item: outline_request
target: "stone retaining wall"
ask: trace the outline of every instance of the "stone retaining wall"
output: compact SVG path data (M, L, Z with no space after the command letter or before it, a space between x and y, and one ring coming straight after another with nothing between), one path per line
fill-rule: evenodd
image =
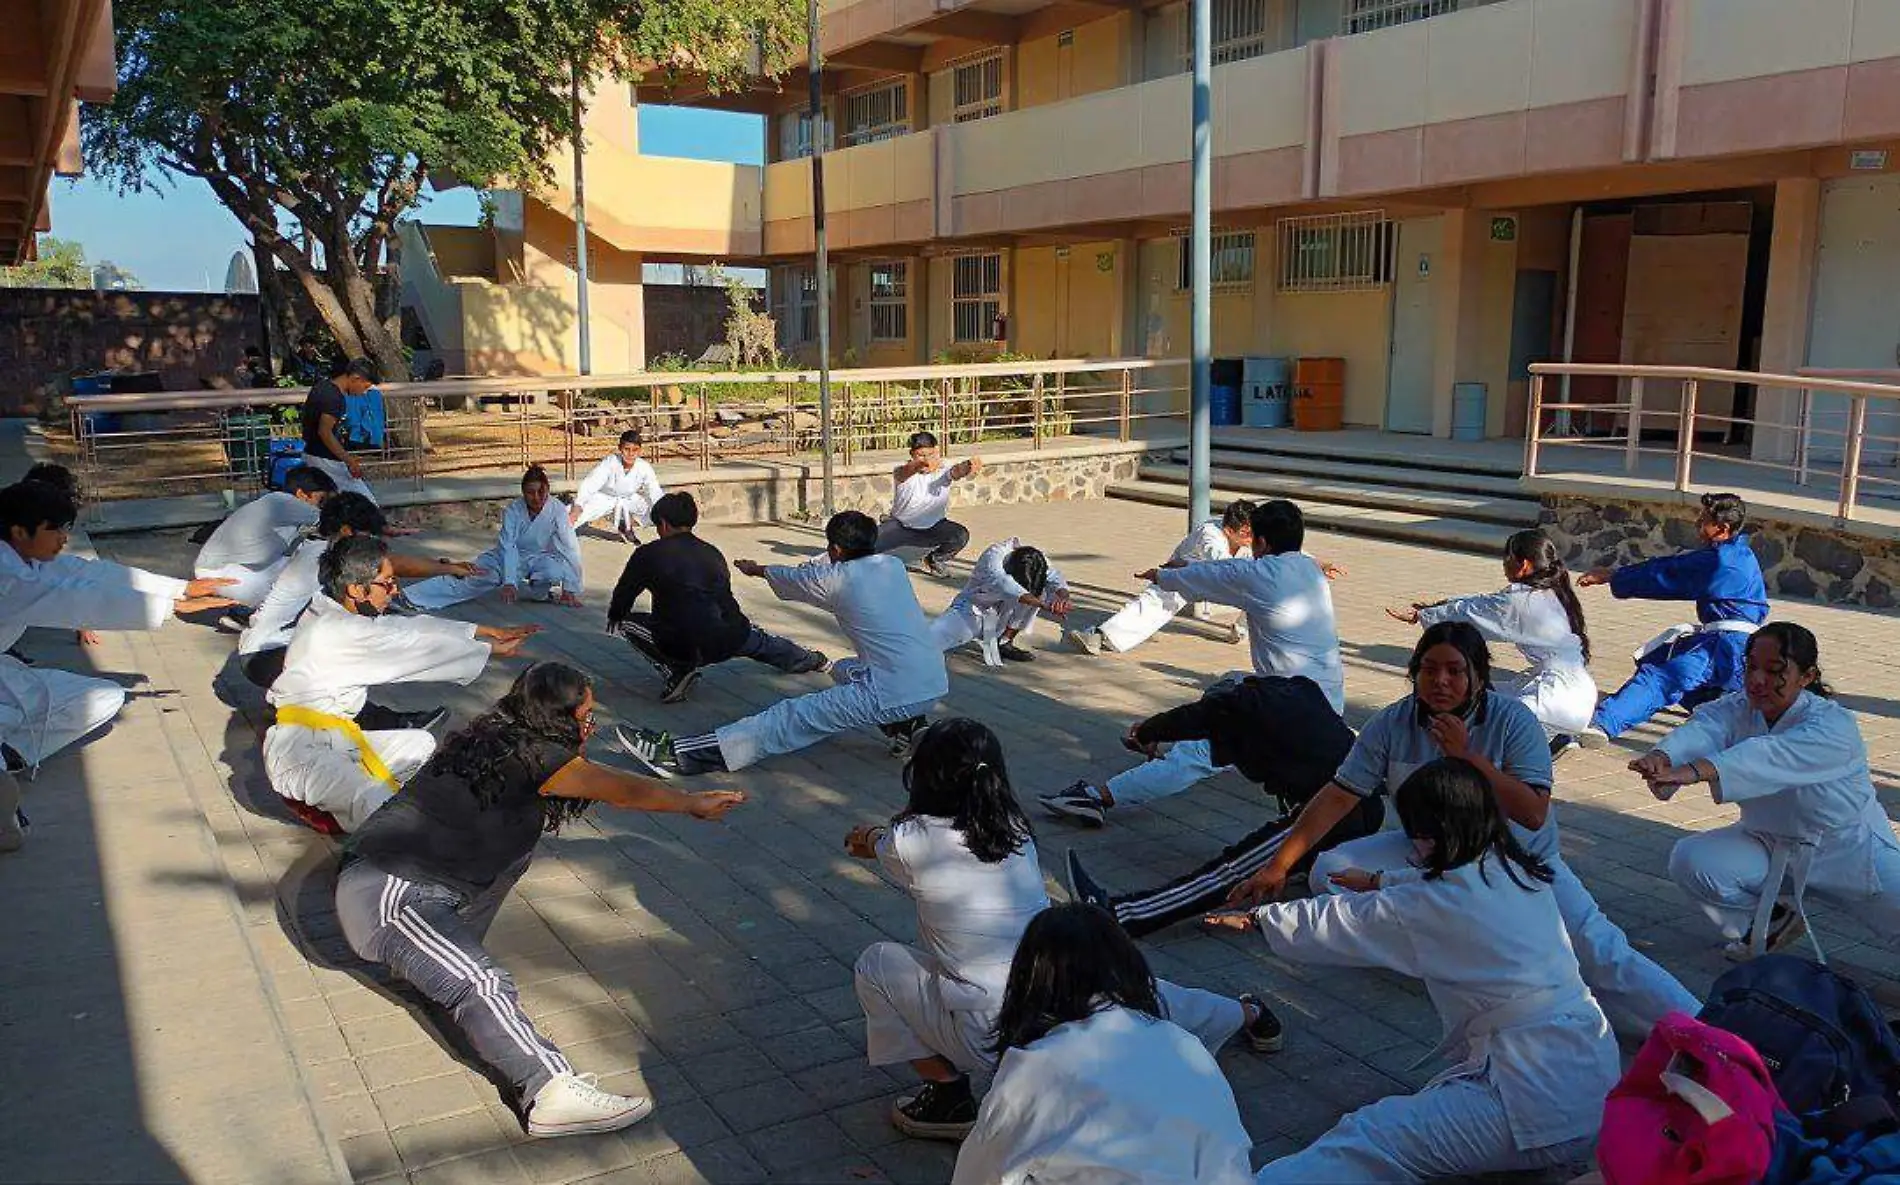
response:
M1888 609L1894 607L1900 583L1900 541L1800 525L1751 514L1747 530L1772 595ZM1596 566L1612 566L1698 547L1693 510L1685 506L1546 493L1543 497L1542 528L1554 538L1572 570Z

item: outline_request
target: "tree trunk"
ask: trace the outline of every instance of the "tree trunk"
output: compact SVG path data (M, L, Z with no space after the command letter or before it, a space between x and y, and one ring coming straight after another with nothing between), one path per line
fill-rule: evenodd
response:
M281 374L302 330L291 294L285 284L274 254L267 247L253 242L252 254L257 275L265 337L263 347L272 364L273 373Z

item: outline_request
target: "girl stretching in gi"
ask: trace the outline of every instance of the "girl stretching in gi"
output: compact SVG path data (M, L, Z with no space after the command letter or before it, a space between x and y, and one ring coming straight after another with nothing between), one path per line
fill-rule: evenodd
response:
M1603 1099L1620 1074L1618 1050L1607 1021L1580 976L1553 887L1556 871L1517 842L1486 775L1470 762L1446 757L1420 767L1397 788L1396 803L1410 864L1380 873L1348 868L1336 878L1354 891L1208 918L1213 926L1259 930L1275 955L1320 965L1380 967L1422 979L1445 1027L1439 1049L1457 1062L1416 1094L1390 1097L1353 1112L1308 1148L1264 1167L1255 1182L1388 1182L1565 1166L1587 1157L1600 1123Z
M981 646L986 666L1002 666L1002 661L1033 662L1033 653L1015 643L1032 628L1038 612L1046 609L1054 618L1066 618L1072 602L1064 576L1048 562L1043 552L1012 537L991 545L978 557L969 580L945 612L930 625L933 642L946 652L974 640Z
M977 1108L968 1073L996 1065L991 1038L1017 946L1030 920L1049 906L1031 828L1011 790L1000 744L988 727L964 717L938 722L921 733L904 775L909 802L888 826L859 826L845 838L849 855L876 862L917 904L920 947L884 941L866 948L855 966L856 991L866 1016L867 1055L876 1067L908 1062L925 1082L921 1090L896 1102L891 1122L908 1136L961 1140L976 1122ZM1164 1014L1200 1038L1211 1052L1243 1029L1251 1046L1264 1053L1277 1048L1282 1035L1279 1020L1252 995L1234 999L1162 982L1157 985Z
M1043 910L1026 928L1010 969L991 1047L1002 1062L973 1129L959 1151L953 1185L1017 1185L1045 1181L1145 1181L1239 1185L1249 1179L1250 1138L1241 1122L1233 1094L1214 1058L1193 1037L1168 1021L1157 983L1140 951L1101 911L1077 903Z
M1670 855L1669 875L1729 938L1728 957L1739 959L1792 945L1806 932L1803 893L1811 888L1883 935L1900 934L1900 844L1871 784L1866 747L1852 712L1835 702L1820 675L1816 637L1804 627L1786 621L1766 624L1747 639L1743 690L1705 705L1630 768L1644 777L1655 796L1666 801L1681 787L1706 782L1715 801L1739 805L1739 822L1678 840ZM1780 901L1785 881L1790 902Z
M1596 705L1597 689L1587 667L1590 651L1583 611L1555 543L1540 529L1515 532L1506 542L1503 566L1508 585L1501 592L1465 596L1386 611L1397 620L1428 627L1446 621L1464 621L1476 627L1490 643L1509 643L1517 647L1532 667L1521 683L1505 693L1523 703L1552 736L1551 751L1553 759L1579 746L1575 735L1588 726Z

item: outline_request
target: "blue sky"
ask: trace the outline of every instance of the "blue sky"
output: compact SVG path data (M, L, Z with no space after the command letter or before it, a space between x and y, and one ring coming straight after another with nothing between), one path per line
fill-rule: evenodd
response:
M135 274L146 289L157 291L222 291L226 268L233 253L247 248L248 236L202 182L181 176L139 193L118 194L109 184L83 177L74 182L55 180L51 193L54 236L80 241L89 261L111 261ZM760 164L763 153L762 121L754 116L683 108L642 107L639 111L642 150L651 154ZM436 194L420 211L428 222L470 225L477 219L478 203L472 190Z

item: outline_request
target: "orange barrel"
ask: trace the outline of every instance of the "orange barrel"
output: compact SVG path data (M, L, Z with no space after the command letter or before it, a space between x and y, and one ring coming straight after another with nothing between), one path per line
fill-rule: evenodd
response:
M1343 422L1345 359L1337 357L1302 357L1297 360L1294 369L1293 423L1297 431L1330 431L1342 429Z

